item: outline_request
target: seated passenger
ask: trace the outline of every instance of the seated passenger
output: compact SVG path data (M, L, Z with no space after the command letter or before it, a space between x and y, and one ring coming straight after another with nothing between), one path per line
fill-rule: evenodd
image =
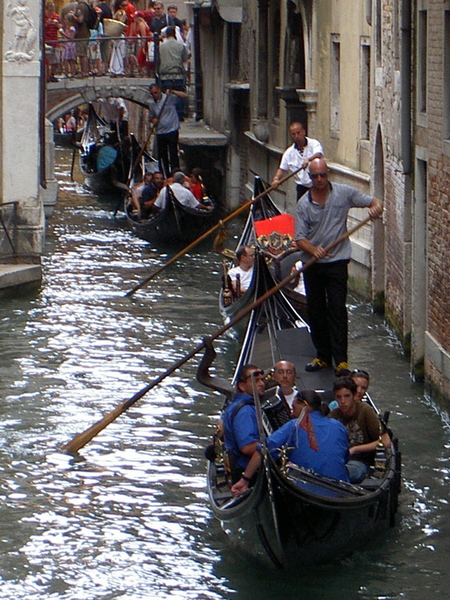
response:
M296 386L295 388L296 378L296 370L294 364L288 361L281 360L274 365L273 378L280 387L283 395L291 410L292 410L294 400L298 393Z
M145 173L142 180L134 185L131 191L132 191L131 195L130 195L128 204L130 204L132 209L139 214L140 210L140 205L139 201L143 190L145 186L150 184L152 176L152 173Z
M206 196L201 174L202 172L200 168L194 168L191 172L189 177L190 181L190 189L193 194L198 201L202 201Z
M370 381L370 377L368 371L356 369L352 371L351 377L354 381L357 387L357 391L355 396L357 400L363 400L368 390ZM391 439L387 430L386 425L382 422L380 422L382 434L381 435L381 440L385 448L391 448Z
M357 400L357 386L351 377L341 377L334 382L333 389L339 407L330 412L329 417L340 421L347 430L349 438L351 459L347 464L350 483L361 483L368 473L371 465L373 465L375 451L380 440L380 424L379 419L373 408L366 403Z
M192 208L202 210L211 210L213 206L207 206L198 201L194 196L190 190L183 185L186 177L184 173L179 171L173 174L173 182L164 188L159 195L154 205L155 209L160 210L166 206L168 192L167 191L167 187L169 187L176 199L183 205Z
M140 211L140 219L147 219L151 217L153 212L153 207L165 183L163 174L158 171L153 173L149 182L143 189L139 199Z
M236 252L237 266L229 269L227 274L230 279L231 284L234 294L238 296L246 291L250 285L252 279L255 256L254 250L249 246L240 246Z
M246 467L260 440L253 395L252 374L254 374L258 394L262 397L265 391L264 380L264 373L255 365L247 364L242 367L238 376L237 385L237 390L231 402L225 410L223 418L224 438L225 447L233 462L234 469L237 474L233 474L233 480L237 479Z
M115 161L117 157L118 153L115 147L114 148L116 141L114 136L106 136L104 141L104 145L98 151L96 164L97 172L102 171L112 165Z
M276 460L280 455L280 448L285 447L290 461L303 468L311 469L317 473L331 478L349 482L346 463L350 456L349 452L348 435L343 425L337 421L325 418L329 408L323 402L319 394L312 390L306 390L299 393L293 402L293 413L296 417L281 427L268 437L266 441L268 450ZM230 488L233 494L239 494L246 490L251 479L261 463L261 445L258 443L256 452L252 457L240 480Z

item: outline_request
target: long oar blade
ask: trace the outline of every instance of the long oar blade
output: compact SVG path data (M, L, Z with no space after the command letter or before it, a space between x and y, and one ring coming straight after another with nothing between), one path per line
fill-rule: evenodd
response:
M216 224L167 261L165 264L158 268L128 292L125 295L125 297L130 297L138 290L145 286L148 282L154 278L171 264L187 253L220 227L225 223L244 211L261 198L277 188L273 186L272 185L251 200L243 204L234 211L222 219ZM304 168L300 166L300 168L281 179L277 187L281 185Z
M77 435L70 442L63 446L62 450L69 453L75 453L90 441L105 428L149 391L193 357L205 348L205 342L202 342L183 357L177 361L162 374L138 392L131 398L123 402L99 421L82 433ZM276 285L266 292L251 304L236 315L231 321L215 331L208 339L212 341L216 339L229 329L233 327L247 315L295 278L318 259L311 257L301 268L287 276ZM353 228L345 233L332 243L325 248L326 252L331 250L371 220L370 216Z

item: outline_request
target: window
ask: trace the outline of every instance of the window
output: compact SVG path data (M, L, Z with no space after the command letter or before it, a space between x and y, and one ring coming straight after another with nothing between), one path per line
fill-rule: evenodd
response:
M418 15L418 51L417 62L418 66L417 89L418 98L417 99L417 106L420 113L425 113L427 108L427 29L427 10L419 10Z
M339 134L340 130L340 41L339 34L332 34L331 41L330 66L330 129L332 133Z
M361 91L360 108L361 112L360 117L360 136L362 140L370 140L370 108L371 90L370 67L371 54L370 41L368 38L362 38L361 43L361 75L360 79L361 83Z
M279 8L277 8L273 14L272 31L272 43L271 66L272 94L272 113L274 118L279 118L279 107L280 99L278 87L280 86L280 63L281 41L281 17Z
M376 66L381 68L382 64L382 13L381 0L376 0L375 25L375 32L376 54Z
M443 130L444 139L450 139L450 10L445 10L444 25L444 46L443 77L444 92L443 105L443 113L444 117Z

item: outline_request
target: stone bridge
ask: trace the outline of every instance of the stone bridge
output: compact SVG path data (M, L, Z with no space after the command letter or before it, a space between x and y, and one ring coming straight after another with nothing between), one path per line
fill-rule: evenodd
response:
M52 121L83 103L90 103L99 98L116 97L121 97L146 107L150 98L149 87L155 80L147 77L130 77L90 76L82 78L63 79L53 83L47 83L46 104L46 118Z

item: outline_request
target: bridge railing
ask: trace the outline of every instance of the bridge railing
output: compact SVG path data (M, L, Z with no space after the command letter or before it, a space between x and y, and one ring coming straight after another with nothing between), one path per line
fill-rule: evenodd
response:
M171 79L182 80L184 85L190 87L190 69L188 65L184 73L159 73L159 43L158 36L152 37L112 37L98 36L84 39L63 39L46 43L47 82L54 82L66 79L82 78L90 76L103 77L144 77L167 80Z

